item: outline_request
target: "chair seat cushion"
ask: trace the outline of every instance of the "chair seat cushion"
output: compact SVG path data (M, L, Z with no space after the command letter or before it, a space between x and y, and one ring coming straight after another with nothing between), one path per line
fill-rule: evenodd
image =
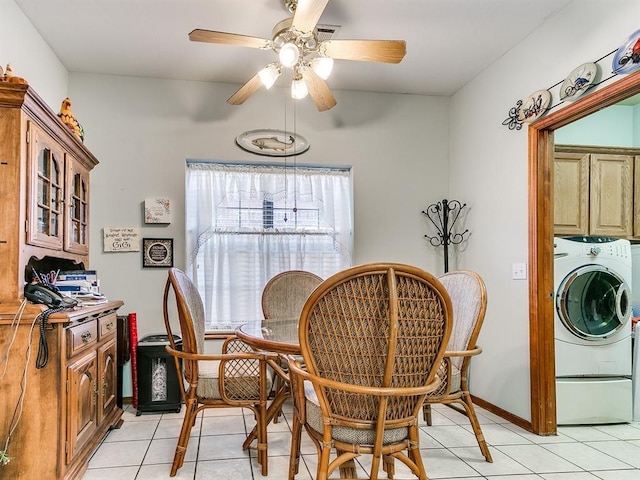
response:
M220 361L217 360L213 361L198 361L199 377L197 389L197 396L209 399L221 399L219 380ZM259 400L259 375L251 375L246 377L237 376L233 378L238 380L242 384L238 387L247 392L245 399L255 398ZM273 378L273 371L267 368L267 392L271 390Z
M440 385L433 391L427 395L427 400L437 401L445 396L448 387L448 395L455 394L461 391L461 371L452 362L451 367L451 378L447 379L446 377L447 371L446 364L443 360L438 371L438 376L440 377L441 381Z
M304 380L304 389L306 401L306 412L307 424L314 430L320 433L323 433L323 417L322 412L317 395L310 381ZM371 429L361 429L339 426L334 426L332 430L332 435L333 439L341 442L362 445L373 445L375 438L375 430ZM394 428L386 429L383 436L383 443L385 445L399 442L408 437L408 427Z
M458 368L454 365L452 365L451 374L451 388L450 392L453 393L460 391L461 387L461 372L459 368Z

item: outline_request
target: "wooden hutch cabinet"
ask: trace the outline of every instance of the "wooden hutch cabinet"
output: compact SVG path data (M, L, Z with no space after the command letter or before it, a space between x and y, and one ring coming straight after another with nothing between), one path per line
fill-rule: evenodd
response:
M7 452L12 461L0 469L0 477L14 480L49 479L73 480L82 478L89 458L106 432L121 423L122 409L117 406L117 311L123 304L119 301L52 313L41 330L42 313L47 307L23 301L24 284L32 280L32 269L40 270L89 268L89 176L98 161L29 86L0 82L0 352L4 352L9 343L8 357L0 357L0 373L6 367L6 373L0 379L0 448L4 449L7 433L13 428ZM14 411L21 403L22 413L16 426ZM35 364L43 358L48 359L44 366Z

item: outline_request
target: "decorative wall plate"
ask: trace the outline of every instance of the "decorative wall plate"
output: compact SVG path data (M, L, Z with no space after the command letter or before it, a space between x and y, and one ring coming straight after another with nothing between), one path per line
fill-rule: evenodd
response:
M615 53L612 62L612 69L614 73L621 74L628 74L640 69L640 30L637 30L629 36L625 42L621 45Z
M584 63L573 70L565 79L560 88L560 99L564 101L570 102L575 100L585 93L585 92L594 82L597 74L598 68L595 63Z
M541 117L546 111L549 106L551 100L551 96L549 90L539 90L534 92L525 99L520 108L518 115L518 119L523 122L530 123Z
M274 129L258 129L244 132L236 137L236 142L239 147L249 152L260 155L273 156L289 156L301 154L309 149L309 142L303 137L295 133Z

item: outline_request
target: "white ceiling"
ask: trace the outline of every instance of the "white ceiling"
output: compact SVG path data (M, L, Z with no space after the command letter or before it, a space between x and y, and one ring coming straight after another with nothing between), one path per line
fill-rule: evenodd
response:
M199 28L270 38L273 25L290 15L279 0L16 0L17 4L70 72L94 73L243 84L265 65L275 60L275 52L235 46L190 42L187 35L192 29ZM336 39L399 39L407 42L407 54L399 65L338 60L328 83L330 89L439 95L450 96L526 37L546 20L568 4L572 0L330 0L319 22L340 26Z

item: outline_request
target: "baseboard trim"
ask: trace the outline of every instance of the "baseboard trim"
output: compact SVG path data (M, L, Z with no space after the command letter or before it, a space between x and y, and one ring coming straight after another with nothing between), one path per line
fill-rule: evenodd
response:
M473 403L478 406L483 408L488 411L530 432L534 433L532 423L497 406L478 397L471 395Z

